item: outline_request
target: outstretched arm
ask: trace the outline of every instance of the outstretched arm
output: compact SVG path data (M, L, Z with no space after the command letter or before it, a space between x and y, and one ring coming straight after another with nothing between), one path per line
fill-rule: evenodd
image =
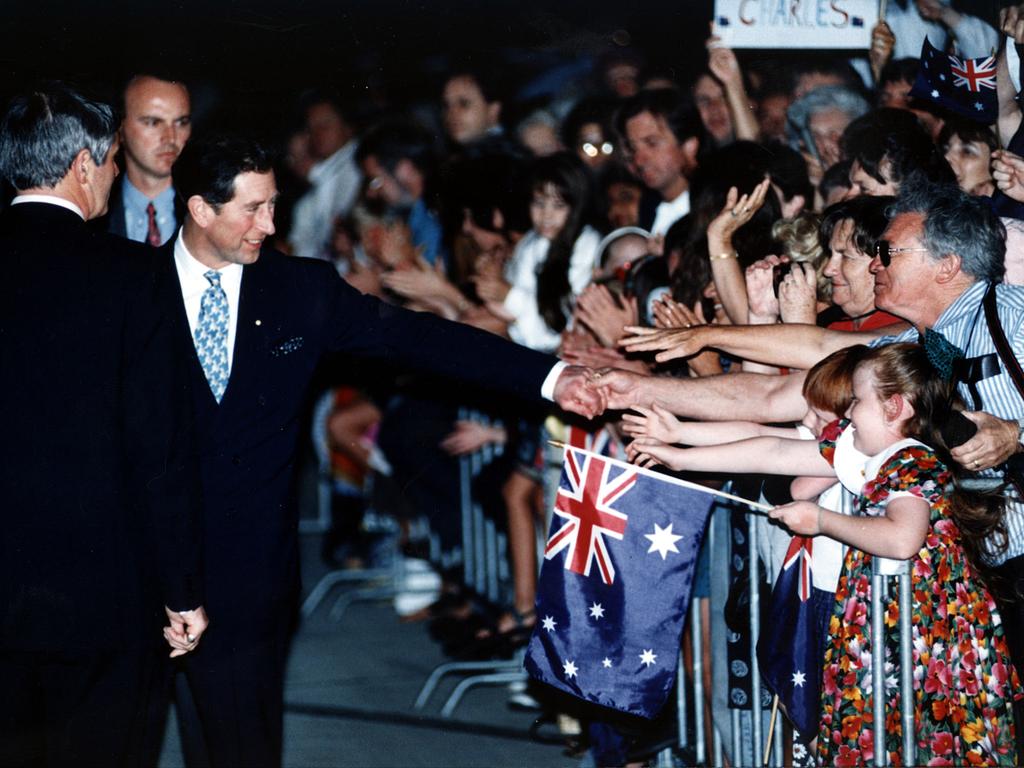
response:
M616 369L597 372L593 377L594 384L604 392L606 408L626 410L638 405L651 408L655 403L678 416L709 421L743 420L765 422L781 422L800 421L808 409L802 395L804 373L795 373L788 376L777 376L748 373L730 374L688 379L641 375Z
M857 344L866 344L878 337L901 331L903 326L892 326L870 331L836 331L799 323L785 323L770 325L713 325L659 330L639 327L630 327L625 330L630 334L619 342L629 352L663 350L654 358L659 362L688 357L706 348L714 348L741 358L778 366L807 369L831 353L843 348Z
M797 431L793 428L779 428L746 421L708 422L680 421L664 408L656 405L650 409L638 405L632 409L637 413L624 413L622 417L622 431L635 438L648 437L667 443L676 443L693 446L704 446L730 443L750 438L767 436L797 439Z
M797 472L803 475L823 477L835 477L834 469L821 455L816 441L770 437L757 437L719 445L690 448L676 448L652 438L638 438L627 446L627 454L632 461L643 466L661 464L677 471L685 470L706 472L759 473L787 476Z

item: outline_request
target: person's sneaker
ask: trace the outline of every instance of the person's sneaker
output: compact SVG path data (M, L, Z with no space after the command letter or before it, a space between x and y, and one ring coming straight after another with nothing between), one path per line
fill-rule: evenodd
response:
M404 558L402 565L402 574L396 587L396 594L394 600L394 607L399 616L408 616L425 608L433 603L439 598L442 584L441 576L434 570L427 561L413 558Z

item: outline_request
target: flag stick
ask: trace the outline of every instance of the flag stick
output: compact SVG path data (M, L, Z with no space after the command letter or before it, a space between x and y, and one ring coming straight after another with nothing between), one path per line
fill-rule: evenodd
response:
M880 0L879 13L879 21L886 21L887 0Z
M773 699L772 709L767 739L765 746L762 764L767 767L771 749L774 729L776 724L779 704L779 698L776 694Z
M674 477L663 476L663 478L671 482L748 506L753 511L765 513L773 509L774 507L711 488ZM563 449L570 447L564 442L552 440L547 440L548 444ZM575 450L592 455L597 455L581 448L571 447ZM641 467L637 467L638 470L654 474Z

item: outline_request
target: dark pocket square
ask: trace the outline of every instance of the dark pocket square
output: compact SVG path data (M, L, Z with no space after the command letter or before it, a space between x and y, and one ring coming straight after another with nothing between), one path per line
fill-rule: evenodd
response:
M279 357L286 355L301 349L304 343L303 337L297 336L279 343L272 348L270 352L272 356Z

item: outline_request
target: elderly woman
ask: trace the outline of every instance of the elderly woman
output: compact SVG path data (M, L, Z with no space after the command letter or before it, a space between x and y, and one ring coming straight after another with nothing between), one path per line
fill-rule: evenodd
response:
M857 118L869 111L870 106L864 98L854 91L843 86L829 85L814 89L790 105L787 113L791 146L808 154L810 180L816 185L820 181L823 170L842 159L840 140L848 125Z

